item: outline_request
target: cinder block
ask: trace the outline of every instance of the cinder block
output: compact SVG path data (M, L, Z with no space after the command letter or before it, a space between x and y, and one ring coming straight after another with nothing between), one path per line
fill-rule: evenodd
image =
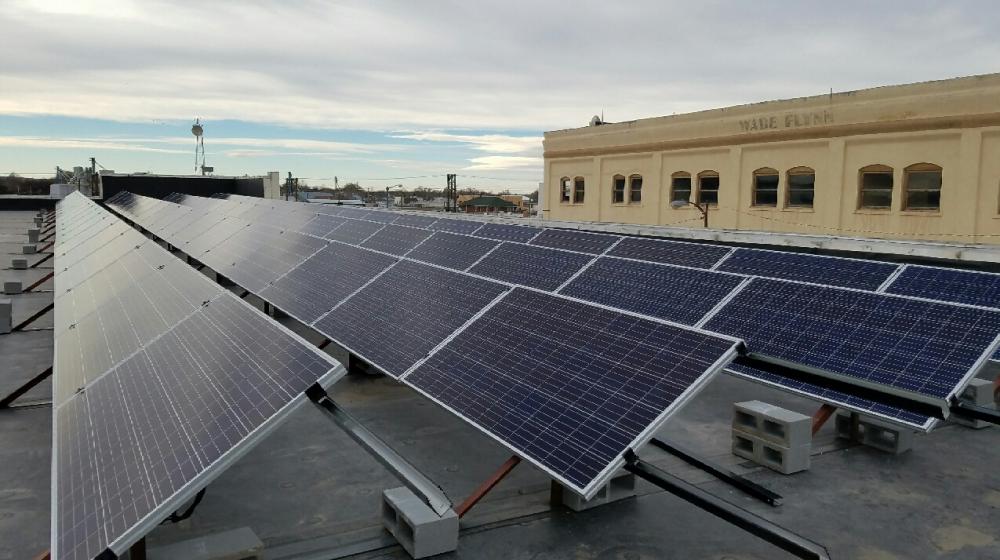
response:
M35 254L37 251L37 246L34 244L26 244L28 245L23 245L22 250L22 254Z
M41 227L43 222L43 218L41 217L36 217L34 220L36 227Z
M11 332L12 328L12 301L9 299L0 299L0 334L6 334Z
M792 474L810 469L811 442L791 447L780 445L772 441L744 431L733 429L732 436L732 452L736 455L754 462L783 474Z
M836 435L844 439L849 439L885 452L898 455L910 450L913 444L913 431L900 428L878 420L867 417L860 417L858 421L858 429L857 434L853 434L851 414L840 412L835 418Z
M812 436L811 429L811 417L759 401L747 401L734 404L733 428L759 437L785 447L793 448L811 443Z
M170 560L182 558L188 560L247 560L259 558L264 548L263 543L248 526L236 529L207 535L148 550L147 555L150 560Z
M28 268L27 259L25 258L12 258L11 269L24 270Z
M22 286L22 282L17 280L13 281L4 281L4 288L3 293L8 295L15 294L19 294L23 292Z
M28 239L29 243L38 243L39 240L40 230L36 228L28 229Z
M961 398L975 405L987 408L995 408L996 406L994 399L994 386L993 382L983 379L974 378L961 394ZM960 425L975 429L983 429L992 426L992 424L983 420L965 418L957 414L953 414L948 420Z
M393 535L404 549L415 559L422 558L457 550L459 519L452 509L443 516L439 516L410 490L404 487L384 490L382 502L382 519L384 528Z
M614 477L597 492L590 500L586 500L575 492L564 487L556 481L552 481L550 496L551 503L561 505L578 512L587 510L635 496L635 475L628 473L620 473Z

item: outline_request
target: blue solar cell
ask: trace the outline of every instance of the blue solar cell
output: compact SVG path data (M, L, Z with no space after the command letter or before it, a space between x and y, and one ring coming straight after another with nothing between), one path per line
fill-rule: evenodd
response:
M620 236L584 232L575 230L546 229L530 242L532 245L569 250L592 254L601 254L619 240Z
M985 352L993 352L993 342L1000 330L1000 312L864 292L757 278L751 281L705 325L706 329L744 339L750 352L937 398L945 398L955 393Z
M465 270L499 243L495 241L444 232L437 232L407 254L407 258L414 259L458 270Z
M921 430L927 430L936 424L936 420L930 417L908 411L830 389L797 380L784 377L755 368L739 364L729 364L728 369L732 374L752 380L779 387L788 391L810 397L858 412L882 417Z
M743 281L742 277L727 274L602 257L562 289L560 293L598 303L690 325L694 325L738 285Z
M395 225L400 225L423 228L427 228L436 221L438 220L438 218L431 216L408 214L399 214L397 218L393 223Z
M645 238L627 237L607 254L613 256L669 264L673 264L698 268L710 268L732 250L729 247Z
M388 225L363 242L360 246L400 256L405 254L422 241L431 235L431 231L411 227L392 225Z
M1000 308L1000 274L987 273L934 267L910 265L888 286L887 292L896 294L996 308Z
M506 286L413 262L401 261L313 325L316 329L391 376L398 377L505 290Z
M396 261L393 257L346 245L333 243L325 248L262 291L260 296L304 323L310 324L332 308Z
M696 389L735 352L735 342L710 334L676 327L525 289L516 289L405 377L404 381L438 400L527 459L546 470L579 493L589 496L614 473L626 450L634 449L684 401L680 397Z
M382 224L361 220L351 219L328 234L325 238L351 244L359 244L383 227Z
M537 288L549 291L556 289L591 260L590 256L574 253L518 244L504 243L472 268L469 272L503 281Z
M853 288L874 291L897 270L898 265L882 262L820 256L805 254L741 248L737 250L719 266L718 270L744 274Z
M485 223L480 229L475 232L475 236L502 241L509 241L521 243L527 243L543 230L539 228L505 224Z
M444 231L454 233L467 234L471 234L480 228L483 224L480 222L469 220L443 219L442 218L427 227L435 231Z
M364 219L375 222L387 224L392 223L395 221L398 215L392 212L376 211L368 211L366 216Z

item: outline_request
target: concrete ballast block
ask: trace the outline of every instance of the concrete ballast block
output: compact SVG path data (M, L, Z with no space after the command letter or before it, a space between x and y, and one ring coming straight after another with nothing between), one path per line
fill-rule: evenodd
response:
M620 473L614 477L606 484L590 499L586 500L575 492L564 487L556 481L552 481L550 498L552 504L560 504L574 511L580 512L635 496L636 492L635 475L628 473Z
M798 447L811 443L812 435L811 429L812 421L811 417L757 400L734 403L733 429L739 430L788 448Z
M962 399L978 406L991 409L996 408L994 397L994 383L988 380L973 378L961 394ZM954 414L948 419L955 423L961 425L975 429L983 429L992 426L992 424L983 420L965 418L958 414Z
M24 270L28 268L27 259L25 258L12 258L11 268L13 269L20 270Z
M835 418L836 433L838 437L856 441L864 445L875 448L888 453L898 455L910 450L913 445L913 431L904 429L872 418L864 417L858 417L857 433L854 433L852 415L848 413L839 412Z
M31 228L33 229L28 229L28 239L29 243L39 243L40 230L36 228Z
M4 288L3 293L8 295L13 294L20 294L23 290L21 281L16 280L14 281L4 281Z
M26 244L28 245L23 245L22 250L22 254L34 254L37 252L37 248L35 244Z
M450 509L441 517L410 490L404 487L385 490L382 497L382 519L384 528L393 535L404 549L415 559L428 557L457 550L459 520L454 511Z
M147 553L149 560L169 560L181 558L188 560L246 560L259 558L264 548L263 543L248 526L183 541L157 548L151 548Z
M783 446L772 441L744 431L733 429L732 434L732 452L736 455L754 462L783 474L792 474L810 469L811 442L791 447Z
M11 332L12 328L12 300L8 299L0 299L0 334L6 334Z

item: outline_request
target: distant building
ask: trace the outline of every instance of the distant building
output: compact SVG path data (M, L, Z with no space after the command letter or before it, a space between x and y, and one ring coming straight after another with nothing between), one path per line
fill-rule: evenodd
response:
M465 213L485 213L508 212L518 212L519 208L516 204L498 196L478 196L480 197L469 198L463 201L460 197L458 205Z
M486 196L493 196L497 198L500 198L516 206L518 210L524 209L527 205L526 197L522 195L510 194L503 194L501 195L485 195ZM457 204L461 207L463 202L484 196L484 195L466 194L462 194L457 196Z
M545 188L540 191L541 217L558 220L700 227L701 212L686 202L707 205L711 228L976 243L1000 243L1000 74L994 74L761 103L618 123L592 122L591 126L545 133L544 145Z

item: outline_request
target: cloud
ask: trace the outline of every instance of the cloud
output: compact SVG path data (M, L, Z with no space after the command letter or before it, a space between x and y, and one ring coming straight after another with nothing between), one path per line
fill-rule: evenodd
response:
M541 153L543 137L539 136L516 136L493 134L472 135L468 134L455 134L443 132L410 132L393 134L391 137L412 140L447 143L468 144L472 145L474 149L487 152L508 154L523 153Z
M466 170L488 170L490 171L529 168L535 170L539 169L543 163L543 158L539 157L509 156L483 156L469 159L472 165L464 168Z
M189 150L150 147L138 143L77 138L50 138L15 136L0 136L0 146L15 148L68 149L105 150L159 153L175 154L188 153Z

